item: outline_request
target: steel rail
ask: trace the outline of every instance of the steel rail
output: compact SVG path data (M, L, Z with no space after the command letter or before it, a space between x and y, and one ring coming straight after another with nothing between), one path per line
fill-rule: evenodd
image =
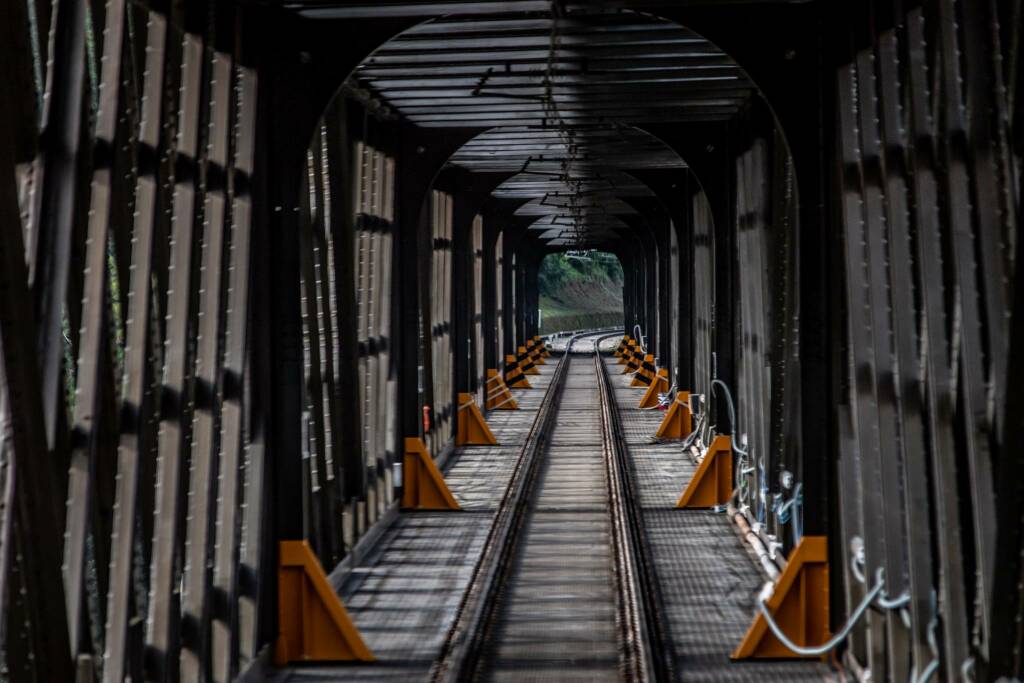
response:
M641 681L656 680L660 681L675 680L665 622L661 614L662 603L640 510L633 471L626 458L627 451L622 433L617 404L600 351L600 342L618 335L605 335L594 342L594 357L600 392L603 438L612 524L616 579L618 583L619 610L623 641L624 670L627 679Z
M498 608L498 598L515 556L516 540L529 507L529 492L535 483L550 423L563 387L573 343L590 334L573 335L560 360L518 457L508 486L502 498L469 583L457 608L455 618L444 640L441 650L428 675L430 681L457 681L471 679L479 666L484 643Z

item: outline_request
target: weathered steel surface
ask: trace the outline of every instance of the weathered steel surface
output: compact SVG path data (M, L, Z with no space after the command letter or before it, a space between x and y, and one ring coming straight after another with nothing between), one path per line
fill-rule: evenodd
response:
M890 597L907 596L906 610L872 611L843 647L844 664L888 678L1022 675L1020 401L1019 240L1022 80L1018 2L953 0L906 2L432 0L240 2L13 0L0 5L0 414L0 586L4 663L14 680L71 680L74 667L108 680L230 679L244 672L275 637L275 540L305 535L328 568L349 555L392 505L398 442L424 435L436 457L449 452L455 400L537 331L537 274L544 254L569 247L613 252L624 265L624 319L679 384L700 399L697 428L733 434L741 450L737 497L785 552L808 530L829 535L836 628L881 568ZM452 472L470 507L484 510L504 462L467 450ZM493 415L495 436L513 443L544 392L519 392L521 412ZM647 422L627 417L621 431L639 449ZM651 513L649 525L669 540L676 519ZM468 548L476 531L451 530ZM590 399L575 397L564 404L582 412Z

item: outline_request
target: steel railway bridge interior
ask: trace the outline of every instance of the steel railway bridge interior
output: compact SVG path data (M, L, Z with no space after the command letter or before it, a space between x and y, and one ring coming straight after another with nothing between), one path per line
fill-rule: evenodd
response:
M388 680L1010 680L1024 675L1024 324L1018 219L1023 132L1020 0L8 0L0 4L0 651L5 681ZM623 322L617 329L539 337L537 272L545 255L569 250L608 251L623 264Z

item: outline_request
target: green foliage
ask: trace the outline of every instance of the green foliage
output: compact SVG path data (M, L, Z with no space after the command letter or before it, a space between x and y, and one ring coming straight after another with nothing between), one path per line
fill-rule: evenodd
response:
M578 283L584 285L595 284L607 289L620 288L623 280L622 268L618 258L612 254L590 250L585 252L562 253L550 254L543 260L538 276L538 282L541 295L558 300L565 288Z

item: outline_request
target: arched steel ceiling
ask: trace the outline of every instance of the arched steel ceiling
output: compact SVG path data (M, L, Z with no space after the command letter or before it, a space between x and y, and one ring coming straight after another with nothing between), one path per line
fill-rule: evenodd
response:
M579 244L614 235L613 228L626 227L614 214L621 213L621 198L651 195L650 190L627 173L634 170L680 169L686 167L675 152L636 125L728 120L736 115L756 91L740 67L725 53L687 28L651 15L594 4L543 3L544 11L509 11L494 14L495 4L483 3L490 14L447 16L412 27L384 44L354 70L349 86L371 92L401 117L421 128L471 128L490 129L461 148L449 162L470 171L515 174L494 192L494 196L528 201L549 244ZM306 3L326 17L354 11L354 5ZM505 10L536 10L505 2Z
M393 38L357 67L354 77L378 94L410 121L424 127L556 126L728 119L736 113L754 88L733 60L705 39L674 23L636 12L565 9L562 16L523 14L444 18L418 25Z

